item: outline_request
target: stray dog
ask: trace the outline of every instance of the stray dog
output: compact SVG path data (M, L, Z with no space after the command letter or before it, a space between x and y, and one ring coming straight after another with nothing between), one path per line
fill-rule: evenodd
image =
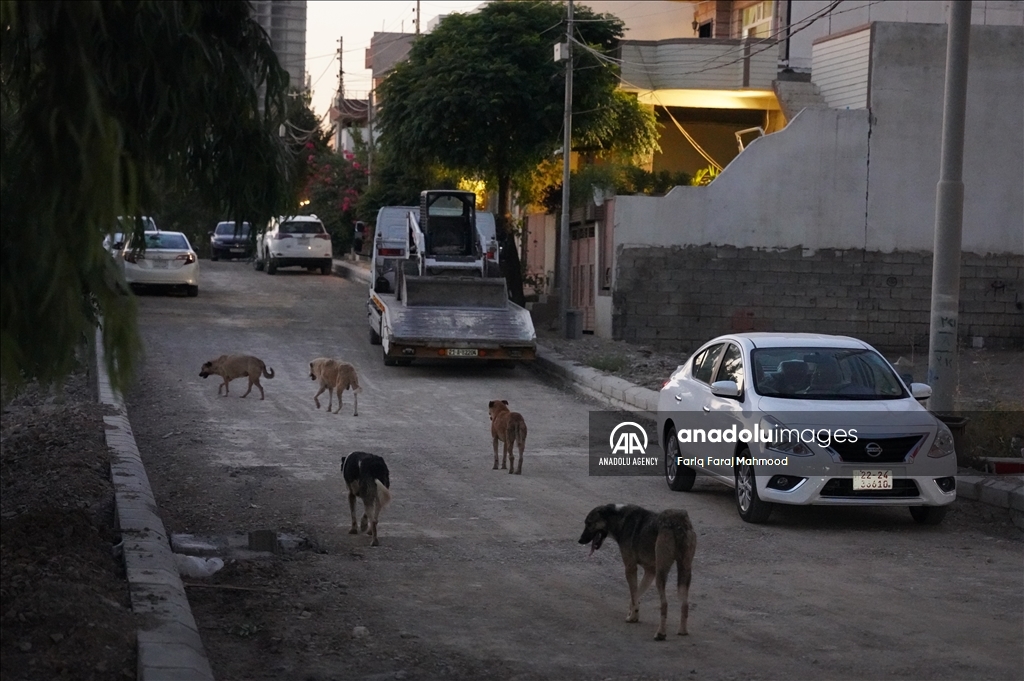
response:
M498 445L500 440L504 444L501 469L505 469L507 459L509 473L521 474L527 427L521 413L509 411L507 400L493 400L488 403L488 411L491 422L491 433L493 442L494 460L493 469L498 469ZM519 456L518 468L515 467L515 457L512 445L518 446Z
M342 457L341 472L349 493L349 500L352 522L349 534L357 534L361 531L366 531L372 535L371 546L378 546L377 529L379 514L391 500L389 470L383 458L377 455L363 452L352 452L348 457ZM357 530L356 511L356 501L357 497L363 500L364 512Z
M677 567L677 587L681 602L681 618L678 635L687 635L688 598L693 558L696 546L696 535L686 510L671 509L657 513L632 505L611 504L594 508L586 517L584 530L579 540L579 544L591 543L591 554L601 546L605 537L610 536L619 544L630 592L630 605L626 622L639 622L639 600L654 579L661 599L660 626L654 640L665 640L668 604L665 592L667 577L674 562ZM637 582L637 566L644 567L644 575L638 589Z
M338 360L323 358L319 358L310 362L310 378L315 381L319 379L319 390L314 397L315 405L319 409L321 405L318 398L324 391L328 392L329 398L328 413L332 412L333 394L337 393L339 404L335 414L340 413L342 406L342 393L347 389L352 389L355 402L354 416L358 416L358 394L361 390L355 369L351 364Z
M260 375L271 380L275 375L273 369L268 369L263 361L253 356L243 355L223 355L218 358L204 363L199 374L203 379L211 375L216 375L223 378L223 384L218 387L218 396L224 388L224 396L227 396L230 381L244 376L248 377L248 390L240 397L245 398L250 392L254 385L259 389L262 401L264 397L264 391L260 383Z

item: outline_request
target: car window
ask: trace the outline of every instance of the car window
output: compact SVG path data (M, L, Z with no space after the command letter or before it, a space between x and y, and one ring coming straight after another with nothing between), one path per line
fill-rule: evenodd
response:
M235 235L236 231L236 223L232 222L220 222L214 232L218 235ZM238 233L241 236L248 236L250 229L249 223L242 223L241 227Z
M146 249L158 249L187 250L190 248L186 238L181 233L168 233L162 232L154 234L146 234L145 239Z
M709 348L695 359L693 374L696 379L710 385L715 365L724 348L724 344L719 344Z
M852 348L771 348L755 350L752 354L755 389L762 395L787 398L810 399L870 400L899 399L907 396L902 384L886 360L872 350Z
M318 222L302 221L286 222L281 223L279 231L285 234L317 234L324 233L325 229L322 224Z
M737 345L730 343L726 349L717 375L714 381L733 381L742 389L743 385L744 371L742 359L742 353Z

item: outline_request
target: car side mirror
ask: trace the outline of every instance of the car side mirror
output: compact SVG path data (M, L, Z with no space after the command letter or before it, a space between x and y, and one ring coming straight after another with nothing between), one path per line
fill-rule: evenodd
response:
M208 235L211 239L214 235L214 233L213 231L209 231L211 232L208 232Z
M713 395L721 397L735 398L740 396L740 389L735 381L727 380L722 381L717 381L711 384L711 391Z
M930 398L932 394L932 390L929 385L922 383L911 383L910 388L912 396L918 400L924 400Z

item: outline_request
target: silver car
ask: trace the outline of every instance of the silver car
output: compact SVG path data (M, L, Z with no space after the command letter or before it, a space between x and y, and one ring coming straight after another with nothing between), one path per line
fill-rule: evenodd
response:
M875 348L855 338L810 334L750 333L722 336L705 344L672 374L659 393L658 434L665 457L665 477L671 490L689 491L699 473L734 488L739 515L748 522L767 521L774 504L884 506L907 506L916 522L939 524L956 496L956 459L951 431L919 403L932 394L928 385L905 382Z

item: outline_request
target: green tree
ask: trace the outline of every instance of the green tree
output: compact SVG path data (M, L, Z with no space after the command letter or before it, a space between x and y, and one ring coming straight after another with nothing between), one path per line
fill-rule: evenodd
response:
M531 173L560 144L563 121L564 65L553 61L553 45L565 39L565 6L556 3L502 1L489 3L474 14L453 14L414 44L406 61L398 65L380 87L381 110L378 120L384 153L423 166L439 165L496 183L498 198L497 219L499 238L504 244L502 263L513 300L523 303L521 268L509 214L513 181ZM648 151L656 147L656 124L652 113L618 90L617 68L588 50L576 49L574 63L573 149L599 150L619 147L632 153ZM599 15L584 7L578 7L576 39L601 55L611 51L623 34L623 23L610 15Z
M133 297L124 295L120 274L101 245L103 236L114 229L118 216L149 214L156 203L156 176L168 185L188 187L235 219L265 220L287 201L289 158L277 134L285 109L286 77L263 30L252 17L250 3L225 1L197 2L126 1L96 2L39 2L4 0L0 5L0 105L2 109L2 145L0 155L0 374L7 387L29 380L58 381L74 367L76 347L102 322L105 356L116 388L126 388L139 352Z

